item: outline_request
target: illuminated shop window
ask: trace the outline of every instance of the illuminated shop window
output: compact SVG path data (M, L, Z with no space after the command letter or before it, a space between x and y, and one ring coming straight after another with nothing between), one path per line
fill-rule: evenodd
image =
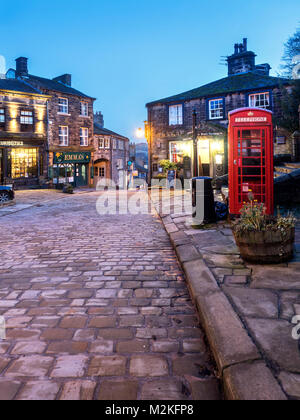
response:
M253 94L249 96L249 105L250 107L261 108L266 109L270 107L270 94L267 92L263 93L261 93Z
M89 130L86 128L81 128L80 131L80 145L83 146L88 146L89 140L88 142L89 138Z
M23 148L25 149L12 149L9 153L9 157L11 164L11 177L14 179L20 178L24 178L37 177L38 175L38 148L29 149Z

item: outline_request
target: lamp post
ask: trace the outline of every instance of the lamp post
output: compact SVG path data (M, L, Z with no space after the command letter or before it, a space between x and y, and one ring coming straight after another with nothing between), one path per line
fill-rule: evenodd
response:
M196 123L197 121L197 114L195 110L194 109L193 116L193 177L198 177L199 172L198 171L198 154L197 135Z

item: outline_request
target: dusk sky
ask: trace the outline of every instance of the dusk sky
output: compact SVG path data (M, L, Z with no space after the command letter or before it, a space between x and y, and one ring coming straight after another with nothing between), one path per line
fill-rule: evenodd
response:
M242 42L243 37L248 37L248 47L258 55L257 64L269 62L273 68L271 74L276 75L279 69L284 43L295 32L300 20L300 0L254 0L248 1L156 0L86 0L82 2L75 0L43 2L39 0L14 0L14 2L1 2L1 19L0 25L2 37L0 52L6 59L7 68L15 66L15 58L22 56L29 57L29 70L31 74L52 78L65 73L71 73L73 77L73 87L97 99L95 109L103 112L106 127L134 139L135 130L143 125L143 121L147 118L145 103L188 90L226 76L227 68L220 64L223 56L233 54L233 43Z

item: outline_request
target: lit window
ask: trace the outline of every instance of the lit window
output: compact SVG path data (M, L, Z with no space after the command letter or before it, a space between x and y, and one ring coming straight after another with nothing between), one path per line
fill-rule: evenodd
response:
M89 140L88 142L89 138L89 130L86 128L80 128L80 146L88 146Z
M5 123L5 111L4 109L0 109L0 123Z
M59 129L59 145L62 146L68 146L69 140L69 130L67 126L60 126Z
M59 113L66 114L68 114L68 99L64 98L59 98Z
M33 125L33 112L31 111L21 111L20 119L20 123L23 125Z
M81 108L80 106L81 112L80 111L81 115L82 116L87 117L88 115L88 103L86 102L81 102Z
M270 107L270 94L267 92L263 93L251 94L249 97L249 106L252 107L259 108L263 108L265 109Z
M183 107L184 106L180 105L169 106L169 124L170 126L175 125L183 125Z
M99 138L99 149L104 149L104 138Z
M220 119L224 117L224 103L223 99L217 99L213 100L210 100L209 103L209 119Z
M178 155L179 151L178 147L176 143L171 143L171 162L178 163Z
M109 138L105 138L105 149L110 149L110 139Z
M38 149L36 148L29 149L29 148L22 149L16 148L9 151L9 157L11 164L11 175L12 179L38 177Z

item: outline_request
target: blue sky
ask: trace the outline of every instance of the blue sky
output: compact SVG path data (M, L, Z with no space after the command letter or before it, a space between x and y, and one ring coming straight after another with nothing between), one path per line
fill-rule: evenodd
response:
M15 0L1 4L1 18L0 25L1 35L0 54L5 56L8 68L14 66L14 59L20 56L28 56L30 73L51 78L67 72L72 74L74 87L96 98L95 109L103 111L106 127L134 139L135 129L142 126L147 116L145 106L147 102L182 92L226 76L226 67L220 64L222 57L233 53L233 44L248 36L249 48L257 53L257 63L269 62L273 68L272 73L278 72L283 50L283 44L296 29L300 20L300 0L253 0L249 1L191 0L71 0L44 2L37 0Z

